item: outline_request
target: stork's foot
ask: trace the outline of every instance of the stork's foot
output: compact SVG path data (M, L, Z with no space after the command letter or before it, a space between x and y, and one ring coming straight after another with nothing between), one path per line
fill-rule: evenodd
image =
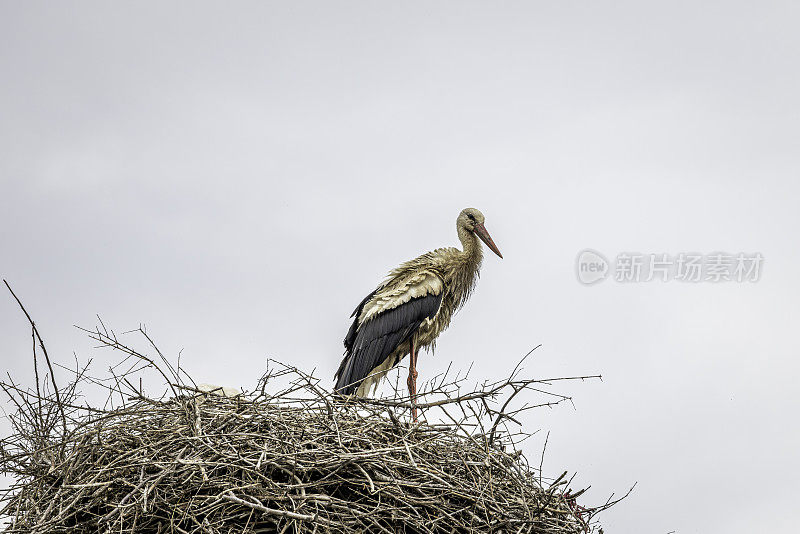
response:
M417 412L417 408L414 402L412 400L412 408L411 410L413 423L416 424L418 421Z

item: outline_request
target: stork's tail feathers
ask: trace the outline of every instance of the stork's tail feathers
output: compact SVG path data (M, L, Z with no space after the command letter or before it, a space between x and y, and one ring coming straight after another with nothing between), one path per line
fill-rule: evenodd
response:
M349 381L349 376L346 380L344 373L348 359L351 356L348 350L343 359L335 376L336 382L334 389L334 394L342 396L346 396L355 394L361 381L359 380Z

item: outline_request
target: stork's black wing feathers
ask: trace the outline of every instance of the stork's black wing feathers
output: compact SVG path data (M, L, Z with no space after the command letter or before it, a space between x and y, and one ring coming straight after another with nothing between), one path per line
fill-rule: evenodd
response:
M362 300L350 316L354 320L347 333L344 340L345 349L346 347L345 355L335 375L335 379L342 375L345 366L348 359L347 356L352 353L353 345L355 341L358 327L358 320L364 307L372 298L378 290L380 288L376 288Z
M346 395L355 393L361 381L372 373L396 348L410 337L424 320L434 317L442 303L442 293L438 295L428 295L412 299L405 303L377 315L359 327L358 320L361 310L372 295L363 301L356 311L356 319L345 340L346 353L337 373L336 392Z
M366 303L369 302L378 290L376 289L364 298L351 315L350 317L354 317L354 320L344 340L344 344L347 351L351 353L355 340L358 327L358 320Z

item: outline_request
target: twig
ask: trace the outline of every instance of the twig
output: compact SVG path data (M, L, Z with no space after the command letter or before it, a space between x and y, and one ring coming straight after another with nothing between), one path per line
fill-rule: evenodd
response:
M63 430L63 435L66 436L68 431L66 417L61 403L59 391L56 381L52 365L43 340L32 318L25 308L20 300L14 292L7 281L3 279L4 283L16 301L28 320L43 352L48 367L51 380L57 405L61 415ZM37 389L38 387L38 371L37 374ZM38 398L42 398L39 394Z

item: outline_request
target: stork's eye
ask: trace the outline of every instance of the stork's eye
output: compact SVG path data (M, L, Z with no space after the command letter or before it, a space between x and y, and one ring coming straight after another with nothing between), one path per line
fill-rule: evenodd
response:
M467 216L471 221L475 221L475 217L471 214L468 213Z

